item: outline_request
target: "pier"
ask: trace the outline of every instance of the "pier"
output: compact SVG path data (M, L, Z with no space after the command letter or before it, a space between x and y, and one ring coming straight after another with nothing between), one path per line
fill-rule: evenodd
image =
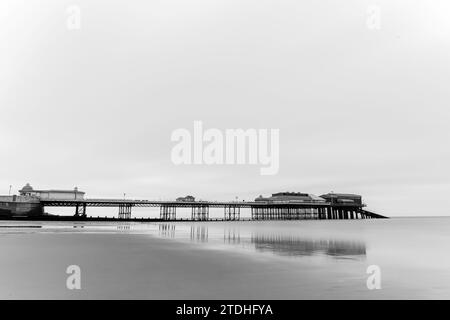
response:
M74 207L74 217L87 218L87 207L109 207L118 209L117 219L124 220L132 220L132 208L137 207L160 207L160 217L156 220L169 221L177 221L176 213L178 208L191 208L191 221L202 221L219 220L217 219L210 219L209 212L209 208L223 208L224 212L223 221L241 221L240 212L241 208L250 208L251 212L251 220L305 220L309 219L326 220L363 219L387 218L381 215L365 210L363 205L332 204L331 202L317 203L263 203L255 201L251 202L222 202L200 201L189 202L169 201L129 200L99 199L88 199L84 200L41 200L40 204L44 207Z
M386 218L386 217L367 210L361 196L355 194L329 193L318 196L309 193L291 192L283 192L275 193L268 197L259 196L252 201L198 201L192 196L179 197L172 201L137 200L117 199L85 199L85 192L79 191L76 187L72 190L35 190L28 184L19 191L21 195L5 196L0 196L0 219L22 219L74 221L88 220L97 221L112 221L116 220L137 221L180 221L177 217L177 208L189 208L191 212L190 221L244 221L241 217L241 209L245 208L250 209L251 217L244 220L258 221L277 220L349 220ZM143 208L146 207L159 208L159 218L137 218L132 215L133 208ZM94 217L88 216L88 208L98 207L117 208L117 215L110 217ZM44 210L49 207L70 207L74 210L73 216L59 216L46 214ZM223 208L223 218L210 218L210 208Z

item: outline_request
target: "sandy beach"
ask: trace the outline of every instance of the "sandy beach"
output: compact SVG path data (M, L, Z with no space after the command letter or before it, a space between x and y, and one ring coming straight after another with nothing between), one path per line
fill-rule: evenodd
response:
M0 229L0 299L312 299L316 298L335 299L354 298L358 299L415 298L423 296L441 298L449 296L448 260L438 251L446 248L446 243L437 251L421 252L428 257L429 265L420 265L420 255L414 256L414 250L421 253L420 244L408 249L401 242L396 245L389 245L389 234L399 233L396 220L382 223L346 222L330 224L319 222L291 224L256 224L248 223L228 224L212 223L182 224L150 224L147 229L138 224L127 226L102 225L82 226L76 225L38 226L34 228L15 228L3 222ZM382 290L368 290L366 284L366 267L377 262L383 270ZM78 265L81 271L81 290L68 290L66 268L71 265ZM431 269L432 259L440 261L440 265ZM364 233L360 241L350 241L345 238L355 238ZM412 231L406 227L403 232L406 238ZM422 221L416 221L414 225L426 227ZM409 260L415 262L415 268L408 267Z

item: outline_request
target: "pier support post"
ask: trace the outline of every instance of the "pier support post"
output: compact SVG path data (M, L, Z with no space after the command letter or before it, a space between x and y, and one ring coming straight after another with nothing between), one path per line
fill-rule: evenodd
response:
M264 218L264 213L265 207L253 207L251 208L252 216L252 220L263 220Z
M79 217L86 217L86 204L79 204L77 203L75 208L75 212L74 216Z
M229 221L240 220L240 207L236 205L230 204L232 205L225 205L224 208L224 220ZM253 207L252 209L252 217L253 215Z
M160 208L160 219L165 220L176 220L176 206L166 205L162 205Z
M122 205L119 205L119 211L118 218L121 219L130 219L131 217L131 211L132 205L130 204L126 204Z
M197 205L192 207L191 218L193 220L197 220L204 221L209 220L209 206L207 205Z

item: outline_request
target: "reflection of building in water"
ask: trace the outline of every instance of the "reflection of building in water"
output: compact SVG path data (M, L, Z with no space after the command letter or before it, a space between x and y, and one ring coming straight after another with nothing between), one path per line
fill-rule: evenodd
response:
M175 224L159 224L159 236L171 238L175 238L176 226Z
M251 241L255 246L256 250L265 251L269 251L275 254L286 256L307 256L321 254L338 258L347 257L365 257L366 253L365 243L360 241L340 240L328 240L320 239L316 240L293 237L274 235L252 235Z
M131 228L132 227L128 224L121 224L123 225L118 225L117 228L117 230L126 231L130 230Z
M239 244L240 242L240 231L239 229L231 228L229 229L224 229L224 243Z
M206 226L202 225L192 225L190 231L190 237L191 241L200 242L207 242L208 240L208 229Z

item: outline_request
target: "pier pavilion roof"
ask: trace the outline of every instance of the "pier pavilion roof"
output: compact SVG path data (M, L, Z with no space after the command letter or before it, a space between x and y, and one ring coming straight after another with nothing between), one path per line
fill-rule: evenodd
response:
M264 197L260 196L254 200L256 201L260 201L277 202L281 201L308 202L325 202L325 199L315 195L307 193L293 192L278 192L280 193L275 193L270 197Z
M33 187L28 183L19 191L21 194L30 193L70 193L85 194L85 192L81 191L80 192L76 186L74 189L69 190L55 189L43 190L33 189Z
M30 192L34 191L32 187L31 187L29 183L28 183L19 191L22 192Z

